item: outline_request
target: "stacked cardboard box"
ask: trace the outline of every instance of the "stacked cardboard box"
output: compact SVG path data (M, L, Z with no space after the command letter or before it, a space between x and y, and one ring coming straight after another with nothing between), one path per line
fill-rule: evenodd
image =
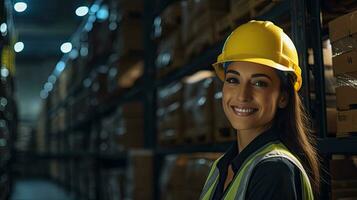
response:
M165 161L161 176L160 177L161 199L171 200L188 199L199 199L200 194L203 188L205 182L210 170L212 163L221 155L214 153L208 153L206 154L195 154L189 155L169 156L165 158Z
M340 17L334 20L329 23L330 38L333 52L333 67L334 75L337 79L336 97L338 113L337 122L337 136L346 136L350 132L357 132L357 127L355 122L357 118L357 110L354 109L357 102L357 91L356 87L357 71L357 11L356 11Z
M163 88L159 89L158 96L158 107L157 111L158 125L158 142L163 145L168 144L178 144L182 142L182 136L184 127L183 120L183 111L182 107L183 99L183 84L180 82L175 82Z
M213 44L219 41L220 37L216 35L216 25L215 20L223 17L229 10L228 1L202 0L190 0L182 3L182 35L183 43L186 48L185 53L185 59L189 60Z
M36 132L36 151L39 153L44 153L46 150L46 139L45 141L46 135L46 127L47 111L46 107L44 103L42 103L40 110L40 112L39 117L37 121Z
M337 79L333 76L332 59L332 51L331 44L329 40L327 40L323 42L323 47L322 51L323 55L324 70L325 86L326 109L327 121L327 127L328 135L331 136L336 136L336 132L337 120L336 97L336 93L335 89L337 85L336 80ZM311 95L312 97L316 97L315 93L316 93L314 81L314 78L311 72L310 79L310 84L311 82L310 88L312 93ZM314 63L314 57L312 49L309 49L308 52L309 56L308 57L308 64L313 65Z
M220 81L218 77L214 77L214 83L213 104L214 125L213 135L214 133L214 141L218 142L235 140L236 138L236 133L234 129L232 127L223 110L222 103L222 90L223 84L221 80Z
M106 41L111 43L112 45L110 56L108 54L108 63L106 63L110 68L107 70L106 85L109 94L115 93L124 88L128 88L134 85L135 81L143 75L143 63L142 59L143 49L143 8L143 2L138 0L131 1L125 0L115 1L113 0L109 2L112 13L108 20L109 26L114 35L110 38L106 38Z
M126 198L125 197L124 191L125 193L125 171L121 169L107 169L101 171L101 181L102 185L99 187L101 187L101 191L104 191L101 194L101 199L104 200L117 200Z
M156 66L158 70L158 77L161 77L181 66L184 62L183 56L182 35L180 31L181 25L181 3L183 3L179 1L173 3L163 10L160 16L156 17L154 23L154 38L158 39L157 55L156 62Z
M118 135L119 135L118 139L118 143L126 148L139 148L143 146L144 144L144 113L143 115L144 110L142 102L131 102L123 105L122 106L119 110L119 114L121 117L121 127L119 130Z
M183 104L185 124L184 138L186 140L199 143L200 142L208 142L212 141L213 128L213 95L213 79L215 75L212 71L200 71L184 79L184 100Z
M357 161L356 157L337 156L333 156L333 158L330 162L331 188L331 200L348 199L357 199Z
M153 199L153 189L154 189L153 185L154 181L153 172L154 172L153 167L153 152L148 150L134 150L129 152L129 162L127 172L127 180L128 182L127 193L130 199L137 200L149 200Z
M144 132L143 107L141 102L130 102L132 103L127 103L118 108L112 115L107 117L102 120L101 124L99 148L101 152L111 153L115 153L119 151L127 150L133 148L139 148L143 146L144 136ZM95 148L95 142L93 141L91 143L91 148ZM93 136L94 141L97 137Z

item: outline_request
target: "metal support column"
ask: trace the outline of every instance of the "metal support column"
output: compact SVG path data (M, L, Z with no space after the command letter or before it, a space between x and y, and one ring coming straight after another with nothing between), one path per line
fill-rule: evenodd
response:
M319 126L316 126L318 134L321 139L325 139L327 134L326 119L326 110L325 87L325 81L324 68L322 48L321 25L320 16L320 1L315 0L313 1L309 1L308 8L309 20L310 42L312 47L314 59L313 72L315 87L316 98L314 104L316 123ZM328 199L330 191L330 177L328 172L329 170L329 161L331 156L326 154L321 156L322 160L320 170L321 176L321 180L320 199ZM320 147L317 148L320 149Z
M157 107L156 103L157 97L157 92L155 87L156 71L155 59L156 55L156 45L152 38L152 29L155 15L154 10L155 12L156 5L153 1L149 0L144 0L144 13L143 17L144 35L144 76L144 83L146 90L144 89L144 120L144 146L145 148L153 150L153 195L153 199L159 199L159 167L158 165L159 161L156 152L155 152L157 140L157 120L156 113Z
M309 75L309 69L307 63L307 56L306 33L306 0L292 0L290 5L291 11L291 15L292 31L293 35L292 36L293 41L296 46L299 58L299 65L302 70L302 86L299 92L303 100L304 105L307 110L310 111L310 97L309 90L310 92Z

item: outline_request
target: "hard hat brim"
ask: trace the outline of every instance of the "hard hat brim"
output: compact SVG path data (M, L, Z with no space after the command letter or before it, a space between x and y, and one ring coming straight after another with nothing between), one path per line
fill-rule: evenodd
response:
M294 70L285 66L275 62L269 59L261 58L241 58L239 59L232 59L223 61L219 61L211 65L214 67L214 68L218 77L221 81L224 81L225 74L225 70L223 66L223 63L230 62L250 62L264 65L281 71L288 72L295 78L296 81L297 77ZM297 91L300 89L301 85L301 80L297 80L295 86L294 86Z

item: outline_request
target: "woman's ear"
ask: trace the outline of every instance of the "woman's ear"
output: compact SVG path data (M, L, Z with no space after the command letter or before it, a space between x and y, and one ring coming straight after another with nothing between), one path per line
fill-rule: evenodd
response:
M278 107L281 108L281 109L286 107L288 103L288 95L286 91L282 92L281 91L278 102Z

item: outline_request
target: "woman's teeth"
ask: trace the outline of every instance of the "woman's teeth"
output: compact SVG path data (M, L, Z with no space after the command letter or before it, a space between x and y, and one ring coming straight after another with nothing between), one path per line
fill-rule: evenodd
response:
M246 116L251 114L257 111L257 109L253 108L243 108L233 107L234 110L237 115L242 116Z

